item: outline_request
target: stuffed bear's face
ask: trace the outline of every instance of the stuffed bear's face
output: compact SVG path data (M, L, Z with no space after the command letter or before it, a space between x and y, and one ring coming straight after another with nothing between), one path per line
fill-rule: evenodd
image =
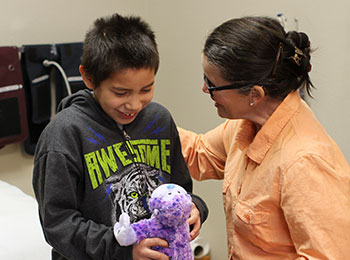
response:
M192 201L191 197L181 186L174 184L163 184L153 191L150 201L150 208L153 213L153 216L157 218L163 225L169 226L173 226L186 221L190 215L192 208Z

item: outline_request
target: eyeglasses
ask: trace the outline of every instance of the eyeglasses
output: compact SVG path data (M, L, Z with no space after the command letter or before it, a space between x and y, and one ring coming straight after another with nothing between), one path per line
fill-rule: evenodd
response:
M234 83L229 85L219 86L214 85L207 77L204 73L204 83L210 94L211 94L211 96L213 91L222 90L233 89L237 89L241 88L248 85L247 84L246 82L236 82Z

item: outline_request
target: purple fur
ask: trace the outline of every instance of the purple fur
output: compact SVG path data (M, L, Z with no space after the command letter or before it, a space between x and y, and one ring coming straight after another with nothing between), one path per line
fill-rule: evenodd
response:
M165 254L172 260L192 260L194 259L190 245L190 235L189 226L186 220L189 218L192 207L192 201L190 196L179 186L171 184L163 184L168 186L169 193L164 194L164 192L155 194L153 194L149 202L151 211L153 213L150 219L145 219L131 225L136 233L137 239L137 243L146 238L158 237L168 241L169 248L157 247L152 248Z

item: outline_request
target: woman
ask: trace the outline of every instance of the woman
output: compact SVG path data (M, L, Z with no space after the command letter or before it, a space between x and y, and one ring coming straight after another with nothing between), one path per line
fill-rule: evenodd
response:
M291 32L286 33L277 20L265 17L246 17L228 21L217 27L207 38L203 52L202 61L204 76L203 92L209 93L215 104L219 116L229 120L202 136L180 128L180 136L184 155L192 176L197 180L214 179L223 179L223 192L229 251L229 259L348 259L350 255L350 174L349 165L338 147L321 126L306 103L300 97L300 91L310 94L312 85L308 73L311 69L310 58L310 41L305 33Z

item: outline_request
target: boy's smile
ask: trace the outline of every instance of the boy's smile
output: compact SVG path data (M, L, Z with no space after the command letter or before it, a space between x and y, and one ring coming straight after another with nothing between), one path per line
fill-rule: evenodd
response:
M154 69L143 68L137 69L129 68L112 73L109 78L101 82L101 84L96 88L94 88L89 80L83 76L86 86L94 91L94 96L96 100L102 108L116 123L124 125L132 122L136 118L137 114L151 102L153 97L154 87L155 73Z

